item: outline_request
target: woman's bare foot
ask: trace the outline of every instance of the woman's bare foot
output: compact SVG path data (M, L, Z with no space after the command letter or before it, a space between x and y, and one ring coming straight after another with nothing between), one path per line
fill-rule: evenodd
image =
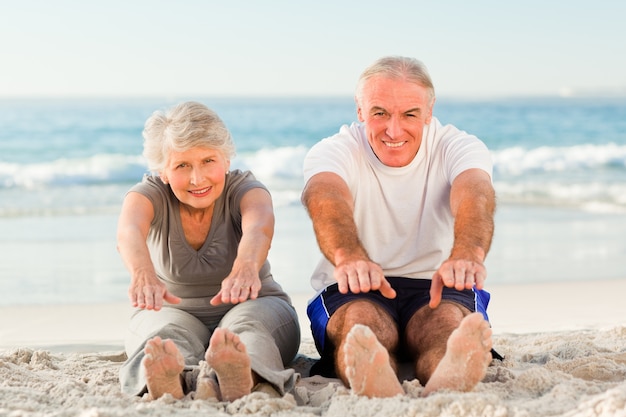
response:
M405 393L394 370L391 366L388 352L380 343L369 327L362 325L355 325L348 334L344 346L344 353L345 373L354 394L370 397L391 397Z
M246 348L237 335L223 328L217 328L212 335L209 346L205 356L206 361L216 372L222 399L224 401L232 401L251 393L253 386L253 380L249 357Z
M175 398L180 399L184 397L184 394L181 381L181 374L184 368L184 358L173 341L168 339L164 340L157 336L147 342L144 349L145 355L142 362L145 370L148 392L152 399L157 399L166 394L170 394Z
M444 389L467 392L471 390L484 378L487 369L492 359L491 355L492 341L491 337L492 331L488 323L483 317L481 313L472 313L463 319L458 328L454 330L448 339L446 353L425 386L421 396L426 396L436 391Z
M200 400L204 400L213 399L219 400L220 397L219 388L215 379L209 376L209 365L205 361L201 361L199 365L200 370L199 371L196 382L196 388L194 396L194 399Z
M194 399L198 400L219 399L219 389L215 381L211 378L204 376L206 377L198 377L196 384L196 391L194 397Z

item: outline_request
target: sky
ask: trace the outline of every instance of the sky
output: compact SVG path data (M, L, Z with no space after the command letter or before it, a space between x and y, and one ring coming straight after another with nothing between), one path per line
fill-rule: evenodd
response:
M533 0L517 1L495 0L406 1L336 0L301 1L297 0L104 0L0 0L0 98L39 97L162 97L201 96L352 96L360 72L378 58L388 55L415 56L428 66L438 95L477 98L499 96L626 94L626 1Z

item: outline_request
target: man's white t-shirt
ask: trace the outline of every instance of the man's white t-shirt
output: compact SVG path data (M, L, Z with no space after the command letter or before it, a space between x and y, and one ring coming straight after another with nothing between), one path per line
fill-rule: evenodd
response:
M435 117L424 130L422 142L414 160L405 167L389 167L380 162L370 147L364 126L355 123L341 128L338 134L320 141L311 148L304 161L304 177L305 183L316 174L323 172L333 172L342 177L347 184L354 199L354 216L360 239L371 259L382 267L386 276L430 279L434 273L449 255L453 244L454 222L449 203L451 184L459 173L472 168L479 168L492 175L492 158L485 144L476 137L449 125L443 126ZM333 276L334 266L323 256L310 279L313 288L319 291L336 282Z

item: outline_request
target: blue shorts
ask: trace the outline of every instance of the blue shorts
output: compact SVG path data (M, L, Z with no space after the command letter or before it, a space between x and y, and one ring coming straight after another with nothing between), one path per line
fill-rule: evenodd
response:
M339 307L351 301L358 300L369 300L383 307L398 325L401 334L415 312L429 303L431 280L396 277L387 277L387 279L398 295L393 299L386 298L378 291L371 291L367 293L353 294L355 293L341 294L338 290L337 284L333 284L320 293L307 307L307 314L310 320L312 333L318 352L323 356L332 354L334 348L331 343L326 343L326 327L330 318ZM463 306L472 312L480 311L488 322L488 317L486 311L490 296L488 292L476 289L460 291L451 288L443 287L442 300L453 302Z

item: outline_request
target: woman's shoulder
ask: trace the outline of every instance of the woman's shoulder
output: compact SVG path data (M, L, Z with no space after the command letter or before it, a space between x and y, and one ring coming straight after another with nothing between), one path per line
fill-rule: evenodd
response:
M141 181L132 187L128 192L136 192L143 195L148 198L154 203L159 200L166 200L170 198L171 192L169 186L162 181L159 176L151 174L146 174Z
M265 185L260 181L259 181L252 172L253 171L236 169L231 171L227 174L226 181L226 188L231 190L244 189L258 188L262 188L266 189Z

